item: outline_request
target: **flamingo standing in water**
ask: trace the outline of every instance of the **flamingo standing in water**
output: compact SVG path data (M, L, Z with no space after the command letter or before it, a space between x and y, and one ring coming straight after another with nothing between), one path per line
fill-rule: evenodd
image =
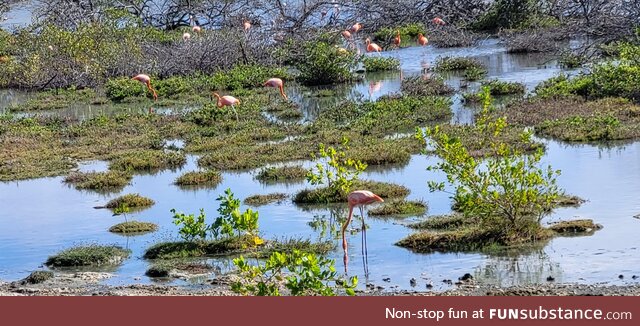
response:
M212 94L216 97L217 101L217 106L218 108L222 108L226 106L230 106L234 112L236 116L236 120L238 121L239 120L237 110L236 112L235 105L240 105L240 101L234 97L229 95L221 96L217 93L215 92Z
M418 34L417 42L420 46L424 46L427 45L428 41L428 39L421 33Z
M192 31L195 33L200 33L201 31L201 27L196 25L192 27Z
M357 23L355 24L350 28L350 32L355 33L356 33L362 29L363 27L361 23Z
M435 17L432 21L435 25L442 26L446 25L446 22L442 19L439 17Z
M144 74L138 74L132 78L132 80L136 80L146 85L147 89L152 92L154 100L157 101L158 95L157 97L157 92L156 92L151 85L151 79L148 75Z
M365 262L365 274L368 274L368 271L366 259L367 255L366 242L366 227L364 219L364 206L366 206L378 202L385 202L382 198L368 190L357 190L350 193L347 197L349 211L347 219L342 228L342 243L344 254L345 273L347 269L348 259L347 243L345 233L347 228L353 217L353 211L355 207L359 208L362 219L362 241L363 259Z
M191 34L187 32L185 32L182 37L184 41L187 41L191 39Z
M272 78L268 80L264 83L264 87L269 87L278 88L281 96L286 100L288 100L287 96L284 92L284 84L281 78Z
M343 31L342 30L341 34L346 40L350 41L352 36L350 32L347 30Z
M245 32L248 32L249 30L252 26L252 24L248 21L245 20L243 23L243 27Z
M401 39L399 29L397 32L396 30L396 35L394 39L393 38L393 43L399 48L401 43Z
M374 43L373 44L369 38L365 39L366 47L367 52L375 52L380 53L382 50L382 48L378 45Z

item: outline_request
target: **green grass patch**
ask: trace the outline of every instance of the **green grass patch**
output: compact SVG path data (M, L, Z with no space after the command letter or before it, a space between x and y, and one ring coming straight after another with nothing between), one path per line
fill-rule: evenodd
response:
M258 248L262 245L257 245L254 236L242 236L218 240L196 241L165 242L156 244L146 250L144 254L144 259L171 259L195 257L214 256L223 256L248 252Z
M411 96L449 96L454 93L454 89L445 83L444 79L438 77L426 78L419 76L412 76L403 79L401 85L401 90L403 94Z
M283 201L288 198L288 195L283 193L271 193L273 194L259 195L253 195L245 198L244 203L248 205L256 207L265 205L273 203L279 203Z
M562 221L551 225L547 228L561 235L585 234L590 234L602 228L602 225L594 223L592 219L582 219L578 220Z
M72 173L65 178L63 182L74 185L76 189L106 191L118 190L123 188L129 184L132 178L131 172L119 171L108 171L104 172L76 172Z
M408 225L411 228L418 229L441 230L449 230L458 229L464 226L468 226L474 223L473 219L465 218L462 214L456 213L448 215L430 216L426 220L416 223Z
M185 173L177 178L174 183L175 184L182 187L188 187L192 186L203 187L214 187L222 182L222 175L219 171L215 170L207 170L205 171L193 171Z
M520 94L524 94L525 90L525 85L521 83L515 82L510 82L497 80L492 80L484 81L480 84L484 87L488 87L491 95L503 95Z
M422 201L396 200L392 200L394 201L389 201L378 207L369 210L368 213L371 216L409 216L422 215L426 213L427 207L426 203Z
M110 170L118 170L125 171L129 170L136 171L156 171L167 168L174 169L179 168L186 163L186 157L184 153L174 151L152 150L145 150L141 151L135 151L120 155L118 155L111 162L109 166Z
M368 72L386 71L399 70L400 68L400 62L398 59L389 57L364 57L362 61L365 69Z
M152 199L142 196L138 194L128 194L115 198L109 201L103 208L115 209L124 205L131 209L149 207L155 204L155 203Z
M290 253L294 250L298 250L302 252L320 255L325 255L335 249L335 245L332 241L314 242L308 239L303 239L291 238L281 240L269 241L263 249L257 253L257 258L267 258L275 252L286 253Z
M80 246L67 249L55 255L48 258L44 265L51 267L64 267L87 266L117 265L130 256L131 252L130 250L115 246L88 245L90 246Z
M151 277L171 277L178 273L196 275L210 273L214 267L206 263L198 262L192 262L180 260L172 260L170 261L159 261L150 266L145 273L146 276Z
M109 228L109 232L124 234L138 234L152 232L156 231L159 228L156 224L148 222L129 221L127 222L119 223Z
M278 182L297 181L304 180L309 172L309 170L304 168L301 166L283 166L281 167L269 167L261 169L258 173L255 178L262 182Z
M298 204L316 204L331 203L346 202L348 196L330 188L324 187L325 188L307 189L303 190L296 194L293 201ZM378 195L383 198L401 198L406 197L409 193L409 189L403 186L390 183L374 181L367 181L357 180L353 186L353 190L368 190Z
M440 57L436 60L435 67L435 71L441 72L452 71L462 71L472 69L480 69L485 70L485 67L477 60L472 58L464 57Z

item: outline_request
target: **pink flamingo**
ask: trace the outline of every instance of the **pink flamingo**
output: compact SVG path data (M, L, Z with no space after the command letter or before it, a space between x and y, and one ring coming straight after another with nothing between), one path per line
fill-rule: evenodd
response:
M393 38L393 43L398 47L400 47L401 41L400 32L398 31L400 30L396 31L396 35L394 39Z
M427 45L428 41L428 39L421 33L418 34L417 42L420 46L424 46Z
M187 32L185 32L182 37L184 41L186 41L190 40L191 36L191 34Z
M325 20L324 19L327 14L327 11L326 10L322 10L321 13L321 20Z
M152 92L154 100L156 102L158 97L156 92L151 85L151 79L148 75L144 74L138 74L131 79L135 80L140 82L146 85L147 89Z
M201 27L196 25L192 27L192 31L195 33L200 33L201 31Z
M366 241L366 227L364 219L364 206L366 206L378 202L385 202L382 198L368 190L357 190L350 193L347 197L349 211L347 219L342 228L342 243L344 254L345 273L347 269L348 260L347 243L345 233L347 228L353 217L353 211L355 207L359 207L362 220L362 239L363 260L365 260L367 256ZM365 261L365 274L368 274L367 265Z
M238 121L239 120L237 110L236 112L235 105L240 105L240 101L234 97L229 95L221 96L217 93L215 92L212 94L216 97L217 101L217 106L218 108L222 108L226 106L230 106L234 112L236 116L236 120Z
M373 44L369 38L365 39L366 47L367 52L375 52L380 53L382 50L382 48L378 45L374 43Z
M435 25L442 26L446 25L446 22L442 19L439 17L437 17L432 20L432 21Z
M372 95L380 91L381 87L383 86L383 82L381 81L373 82L372 80L369 85L369 90L370 100L372 96Z
M357 23L355 24L350 28L350 32L355 33L356 33L362 29L363 27L361 23Z
M268 87L278 88L281 96L286 100L288 100L287 96L284 92L284 84L281 78L271 78L265 82L263 86Z
M243 23L243 27L245 32L249 32L248 31L252 26L252 24L248 21L245 20Z
M352 36L350 32L347 30L343 31L342 30L341 34L345 39L349 41L350 40Z

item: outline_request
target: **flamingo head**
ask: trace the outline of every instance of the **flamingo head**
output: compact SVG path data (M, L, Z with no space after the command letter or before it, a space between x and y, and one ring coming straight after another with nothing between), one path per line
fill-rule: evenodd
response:
M369 39L368 37L365 41L365 42L367 45L371 43L370 37Z

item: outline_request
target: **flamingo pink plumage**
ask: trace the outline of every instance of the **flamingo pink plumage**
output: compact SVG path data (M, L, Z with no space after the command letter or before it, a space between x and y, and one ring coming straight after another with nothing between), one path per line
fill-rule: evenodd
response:
M432 20L432 21L435 25L442 26L446 25L446 22L442 19L439 17L437 17Z
M382 51L382 48L378 45L374 43L373 44L369 38L368 38L365 40L366 46L367 44L366 48L367 52L378 52L378 53Z
M355 24L350 28L350 32L355 33L356 33L362 29L363 27L361 23L357 23Z
M422 46L423 46L427 45L428 41L428 39L421 33L419 33L418 36L417 43Z
M214 92L213 94L217 99L217 106L218 108L222 108L226 106L230 106L234 112L236 116L236 120L239 120L237 111L235 109L235 105L240 105L240 101L234 97L229 95L221 96L217 93Z
M286 100L288 100L287 96L284 92L284 84L281 78L271 78L265 82L263 86L268 87L278 88L281 96Z
M347 228L353 217L353 211L355 207L359 207L362 219L363 245L363 259L366 259L367 254L366 249L366 226L364 220L364 206L366 206L378 202L384 202L384 200L379 196L367 190L357 190L348 194L347 198L349 209L348 217L342 228L342 243L344 254L344 258L345 272L346 270L348 261L347 244L345 233Z
M154 100L158 101L157 100L158 97L156 92L151 85L151 79L148 75L144 74L138 74L132 78L132 80L136 80L146 85L147 89L152 92Z

